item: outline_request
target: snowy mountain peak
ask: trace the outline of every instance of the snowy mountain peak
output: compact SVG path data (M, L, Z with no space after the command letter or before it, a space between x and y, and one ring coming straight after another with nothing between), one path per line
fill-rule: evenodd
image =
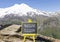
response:
M31 7L26 4L22 3L23 4L16 4L11 7L19 8L23 8L24 9L25 8L32 9ZM26 10L27 9L25 9L25 10Z
M26 12L35 10L26 4L22 3L23 4L16 4L10 7L6 8L0 8L0 17L2 17L7 14L16 14L23 15L27 15Z
M34 14L38 15L42 15L49 16L49 14L45 12L32 8L26 4L22 3L23 4L16 4L10 7L6 8L0 8L0 17L3 17L8 14L16 14L21 16L26 15L27 15L27 12L30 12L31 14L29 15L34 15ZM31 13L31 12L32 12L33 13Z
M17 5L24 6L29 6L27 4L23 3L19 4L14 4L14 6L19 6Z
M31 7L24 3L20 4L21 7L24 7L22 6L26 7L30 7L31 9Z

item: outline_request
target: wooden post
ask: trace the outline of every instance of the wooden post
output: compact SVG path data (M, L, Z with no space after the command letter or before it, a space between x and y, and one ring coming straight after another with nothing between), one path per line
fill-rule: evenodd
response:
M33 41L35 42L35 35L33 35Z
M24 34L24 38L23 42L26 42L26 37L30 37L29 36L33 38L33 42L35 42L35 40L36 34Z
M22 42L26 42L26 36L24 36L24 41Z

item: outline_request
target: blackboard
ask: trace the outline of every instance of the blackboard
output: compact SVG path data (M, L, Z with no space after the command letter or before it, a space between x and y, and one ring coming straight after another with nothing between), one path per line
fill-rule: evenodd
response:
M25 34L36 34L37 32L37 23L23 23L22 28L22 33Z

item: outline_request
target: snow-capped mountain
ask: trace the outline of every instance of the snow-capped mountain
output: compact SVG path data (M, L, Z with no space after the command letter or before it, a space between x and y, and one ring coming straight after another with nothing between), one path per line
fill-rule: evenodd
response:
M6 8L0 8L0 17L3 17L8 14L16 14L21 16L26 15L27 15L27 12L31 12L33 13L29 15L34 15L33 11L34 13L35 11L36 15L43 15L47 16L52 15L46 12L42 11L32 8L26 4L22 3L23 4L16 4L10 7Z

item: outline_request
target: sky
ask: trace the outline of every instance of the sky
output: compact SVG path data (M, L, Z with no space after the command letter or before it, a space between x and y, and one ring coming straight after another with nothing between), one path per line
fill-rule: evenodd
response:
M0 0L0 8L6 8L14 5L15 4L19 4L24 3L28 5L33 8L45 11L55 11L60 10L60 0Z

